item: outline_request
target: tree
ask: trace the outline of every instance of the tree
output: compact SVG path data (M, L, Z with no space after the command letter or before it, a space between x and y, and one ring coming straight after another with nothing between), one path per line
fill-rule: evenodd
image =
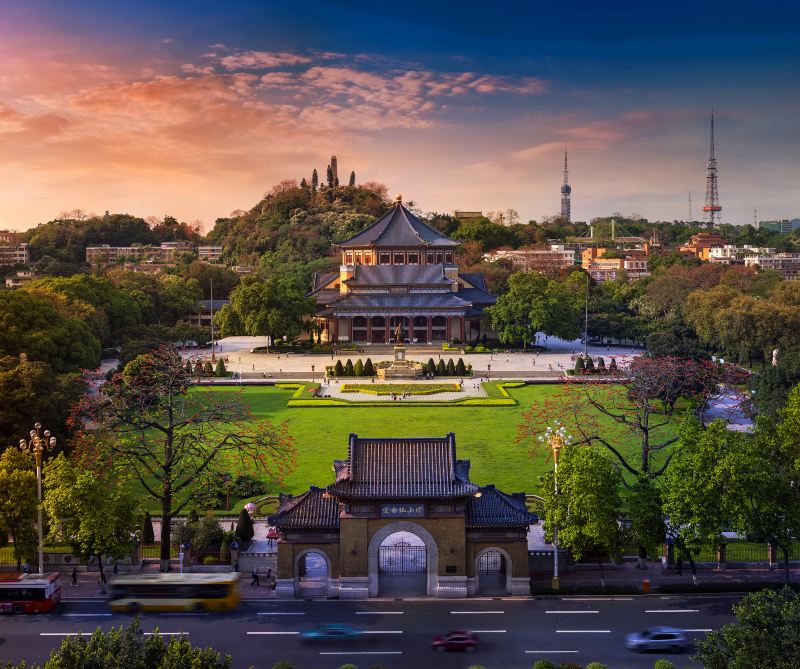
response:
M354 366L354 376L360 377L365 375L364 370L364 366L360 358L356 362Z
M632 486L628 499L629 512L632 523L631 532L632 538L640 548L639 557L639 568L643 570L647 569L647 555L653 556L659 553L665 537L665 526L662 508L662 501L659 489L654 483L652 479L647 477L642 477Z
M375 375L375 371L374 366L370 358L367 358L364 367L363 372L364 376L371 377Z
M147 545L154 544L155 542L154 530L151 517L149 511L145 511L142 521L141 534L141 543Z
M793 669L800 666L800 595L788 588L778 592L767 590L749 594L740 602L732 606L738 622L725 625L719 630L709 632L705 639L697 642L697 654L693 659L707 669L749 669L753 667L770 667L774 669Z
M284 336L291 340L299 335L304 326L304 318L315 310L314 300L306 296L306 291L298 282L297 278L286 274L272 273L265 280L257 276L245 277L242 281L232 292L230 298L230 309L235 312L245 334L253 336L268 336L273 342Z
M227 372L224 361L221 357L217 360L216 367L214 373L215 377L227 377Z
M496 304L487 309L493 328L498 334L500 341L507 343L522 343L526 349L528 342L533 341L537 332L542 332L569 340L576 338L581 332L579 312L571 295L564 285L537 273L527 273L517 272L509 277L509 291L498 298Z
M453 362L452 358L449 358L446 367L446 372L448 376L454 376L456 375L456 371L454 362Z
M558 545L571 551L577 561L588 554L595 554L602 573L602 558L614 554L619 547L621 539L619 526L620 500L618 489L620 476L610 461L599 451L591 447L567 445L561 451L557 472L552 471L542 475L541 488L543 492L545 512L544 524L546 535L552 537L554 527L558 527Z
M157 632L150 635L144 635L137 615L127 627L104 632L98 628L90 637L78 635L65 638L58 649L53 652L42 669L188 669L230 669L232 660L229 656L222 657L212 647L194 647L186 636L171 636L167 641ZM8 665L5 669L36 669L33 665L23 664L14 666Z
M356 184L356 176L354 171L351 171L350 177L349 180L349 186L353 188Z
M354 376L354 367L351 359L348 358L345 364L344 369L344 375L350 377Z
M332 169L330 165L328 165L327 170L327 174L326 181L329 188L333 188L334 184L334 180L333 173Z
M316 168L315 168L312 173L311 184L311 188L312 192L316 192L318 188L319 182L318 174Z
M462 377L467 375L467 371L463 359L459 358L456 364L455 369L455 374Z
M184 278L196 280L202 294L203 299L211 299L211 284L213 280L213 291L215 299L221 299L228 298L230 293L239 281L239 276L227 267L196 260L187 267L184 273Z
M236 534L242 541L247 542L251 541L254 535L254 528L252 519L247 509L242 508L239 515L236 530Z
M206 360L203 366L203 374L208 377L212 376L214 372L210 360Z
M46 463L44 471L45 490L44 505L50 524L50 539L55 542L68 543L77 554L87 558L95 555L102 569L104 555L120 558L130 552L137 527L137 503L134 495L112 475L104 478L98 473L67 459L63 453Z
M344 368L341 362L341 360L337 360L334 366L334 375L337 377L341 377L345 375L344 370Z
M38 505L36 487L36 477L33 470L34 465L31 457L16 448L7 448L0 456L0 530L13 538L14 555L18 572L23 559L30 559L36 551L36 536L34 528L36 521L36 510Z
M425 365L424 372L432 374L436 374L436 363L431 356Z
M577 375L583 374L585 368L584 361L582 356L577 356L574 369L574 373Z
M445 361L440 358L436 367L436 373L435 371L436 376L446 376L447 372Z
M301 180L300 185L301 188L308 188L308 184L307 181L305 177L304 176Z
M226 471L222 467L235 458L242 468L262 474L267 480L281 480L294 464L295 446L285 423L274 427L269 421L255 421L251 413L236 399L223 399L199 390L190 390L191 378L185 372L180 355L171 347L163 347L153 353L140 356L126 366L125 370L103 385L96 396L85 397L77 411L78 415L93 421L92 428L81 435L76 450L89 467L100 463L114 468L138 481L151 499L157 500L161 506L161 569L169 569L171 520L194 499L198 479L218 477Z

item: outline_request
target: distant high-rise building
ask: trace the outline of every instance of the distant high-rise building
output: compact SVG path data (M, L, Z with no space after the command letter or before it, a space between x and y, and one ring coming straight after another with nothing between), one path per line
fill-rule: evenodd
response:
M571 187L568 182L568 162L567 151L565 150L564 158L563 181L561 188L561 217L564 221L569 222L571 221Z
M337 159L335 155L331 156L330 166L332 171L333 183L334 187L339 185L337 163Z
M710 228L721 223L721 212L722 208L719 203L719 197L717 181L717 164L715 156L714 115L712 110L711 118L710 139L710 156L707 164L706 187L706 193L705 204L702 209L706 216L706 220Z

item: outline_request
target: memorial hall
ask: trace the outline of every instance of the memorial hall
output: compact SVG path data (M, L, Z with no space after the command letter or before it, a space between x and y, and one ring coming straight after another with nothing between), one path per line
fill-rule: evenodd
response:
M334 461L335 481L325 488L313 487L301 495L281 495L279 509L268 521L278 529L277 594L284 597L320 596L357 599L382 596L465 597L479 595L527 595L530 591L527 542L529 526L538 522L538 517L526 510L524 493L503 493L492 485L480 486L469 480L470 461L457 459L454 433L441 437L411 438L363 438L350 434L347 459Z
M496 302L496 297L486 290L483 273L460 273L455 263L455 249L459 244L426 224L406 208L399 195L392 208L370 226L351 238L337 245L342 254L339 273L316 273L311 293L318 304L316 316L324 342L391 343L394 330L399 326L408 335L407 343L430 343L440 341L472 341L486 333L491 335L482 311Z

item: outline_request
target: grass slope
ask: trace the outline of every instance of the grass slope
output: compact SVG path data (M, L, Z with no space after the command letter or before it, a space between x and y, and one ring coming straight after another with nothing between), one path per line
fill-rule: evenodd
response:
M309 485L324 485L333 481L332 460L346 458L349 433L372 437L390 437L440 436L455 431L459 458L472 460L471 479L480 484L494 483L503 490L537 493L540 474L550 467L545 452L529 457L530 444L515 443L517 425L523 421L522 414L533 406L558 396L562 389L560 385L529 385L507 390L518 402L518 406L461 407L427 406L399 411L395 406L341 407L335 409L289 408L287 403L296 390L254 386L243 388L241 398L258 418L267 419L275 423L286 421L298 447L297 467L284 483L283 491L294 493L305 491ZM624 453L636 453L637 441L628 435L622 435L615 442ZM239 387L198 388L201 393L222 393L239 392ZM543 421L540 432L546 427Z

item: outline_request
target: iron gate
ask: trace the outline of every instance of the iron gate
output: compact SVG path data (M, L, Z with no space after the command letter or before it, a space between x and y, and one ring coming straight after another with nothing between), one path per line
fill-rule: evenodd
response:
M379 547L379 572L390 574L411 574L426 573L427 569L426 546L413 546L404 542L393 545Z
M503 555L498 551L487 551L480 556L479 561L479 573L486 574L491 574L504 573Z

